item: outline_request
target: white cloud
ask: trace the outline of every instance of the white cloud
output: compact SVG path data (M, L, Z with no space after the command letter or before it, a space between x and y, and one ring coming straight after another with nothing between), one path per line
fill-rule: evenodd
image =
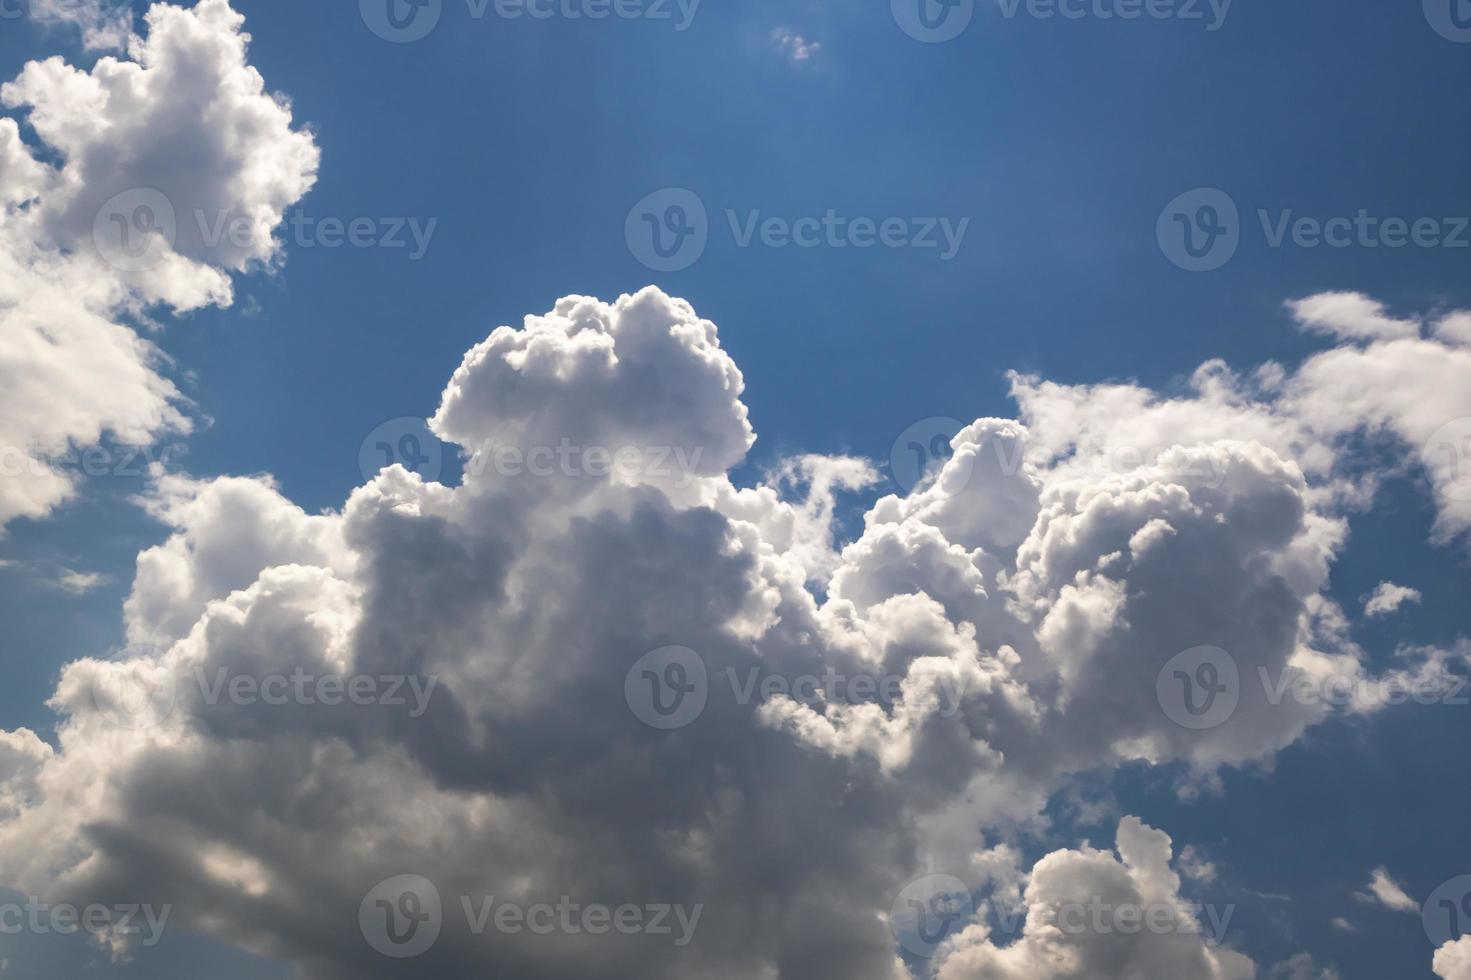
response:
M1268 980L1339 980L1339 973L1333 967L1321 967L1317 965L1310 954L1302 953L1276 964L1267 973Z
M73 25L81 30L84 43L89 49L121 49L127 46L133 27L132 0L29 0L30 17L42 23Z
M0 104L28 113L28 123L59 165L41 162L13 118L0 118L0 394L0 526L17 517L39 518L77 493L76 476L53 464L72 445L91 445L108 433L121 442L145 444L163 432L187 432L191 425L181 393L165 375L168 364L154 344L126 325L158 309L181 311L232 302L231 274L278 261L273 231L285 207L301 197L315 180L318 152L310 133L292 129L290 107L264 90L261 76L247 63L243 19L223 0L203 0L190 10L158 3L147 13L147 34L128 43L130 58L101 57L89 72L54 58L28 63L16 79L0 87ZM38 15L83 18L112 6L65 3L35 8ZM247 218L251 235L214 242L208 230L233 217Z
M59 572L55 580L56 587L68 593L75 595L81 595L91 591L107 583L108 577L102 573L90 572L85 572L69 569L64 569Z
M788 28L780 27L772 31L771 39L775 46L793 62L802 63L810 60L823 48L820 42L811 41Z
M1191 880L1206 883L1214 882L1217 877L1217 869L1214 863L1204 859L1193 846L1186 846L1180 853L1177 863L1182 873Z
M1437 337L1449 344L1464 346L1471 346L1471 311L1456 311L1440 317L1434 324L1434 331Z
M1391 877L1385 867L1378 867L1372 872L1371 879L1366 891L1357 896L1363 901L1378 904L1391 911L1411 913L1419 913L1420 905L1405 892L1404 888Z
M1226 906L1195 907L1180 894L1180 878L1171 867L1171 839L1133 817L1125 817L1118 827L1117 854L1086 848L1053 852L1040 860L1031 870L1023 897L1027 919L1021 938L1007 945L994 944L989 925L977 923L961 933L940 950L936 980L1126 980L1137 977L1187 977L1217 980L1254 980L1258 972L1252 960L1220 944L1219 930L1228 930L1233 908Z
M1383 340L1416 337L1420 330L1420 322L1416 320L1401 320L1390 317L1384 304L1360 293L1350 292L1332 292L1314 295L1300 300L1290 301L1288 305L1299 324L1306 330L1326 334L1347 340Z
M1433 972L1443 980L1471 980L1471 936L1463 936L1457 940L1443 944L1435 953L1433 960Z
M1419 603L1423 596L1418 590L1386 581L1380 583L1365 601L1364 612L1366 616L1373 617L1388 615L1396 611L1405 603Z
M0 562L0 569L13 569L22 571L33 583L72 595L83 595L108 583L110 578L102 573L82 571L68 568L49 561L23 561L9 560Z
M955 436L951 460L915 492L875 502L856 541L837 541L834 496L875 479L864 461L807 456L777 466L765 486L737 488L727 476L754 442L738 368L691 306L651 288L611 303L575 296L474 346L449 382L432 427L468 453L461 487L434 485L394 466L354 492L341 512L307 515L266 479L159 477L148 504L172 535L142 555L126 612L133 660L84 660L68 667L56 691L60 748L11 774L14 818L0 822L0 854L27 888L84 897L119 881L163 895L188 894L187 926L297 965L316 980L362 975L364 949L321 918L356 906L377 881L411 869L456 894L499 894L509 880L526 894L707 904L701 941L677 949L648 941L486 944L452 928L421 967L535 976L611 970L657 977L783 973L861 980L903 976L881 916L904 881L940 860L1020 894L1014 852L977 852L976 831L1030 825L1068 775L1130 763L1183 763L1202 782L1220 766L1266 761L1332 709L1270 700L1257 684L1243 686L1233 714L1213 729L1182 726L1161 703L1157 680L1174 654L1207 643L1231 652L1242 677L1335 671L1373 684L1341 611L1322 595L1353 509L1365 502L1338 440L1288 410L1313 386L1270 367L1244 379L1213 363L1196 372L1192 392L1170 399L1131 385L1068 387L1017 377L1021 420L980 419ZM289 672L432 675L438 692L424 715L207 703L187 683L195 674ZM625 674L647 651L674 644L697 650L713 681L704 715L679 732L654 732L625 703ZM1179 893L1167 838L1126 821L1119 853L1063 852L1050 864L1162 897ZM662 447L674 471L552 467L539 476L501 471L494 455L561 446ZM881 699L842 691L729 697L724 677L891 677L897 686ZM1178 962L1229 977L1249 964L1193 938L1119 947L1124 963ZM1013 951L974 933L945 969L1029 970L1049 948L1041 931ZM121 685L173 682L178 699L141 705L155 725L118 728ZM1057 977L1122 941L1115 937L1047 961ZM292 819L254 825L258 799L290 801ZM1444 672L1450 651L1406 652L1419 674ZM1189 850L1177 867L1202 883L1214 869ZM815 840L776 828L820 827ZM742 910L779 903L759 920Z

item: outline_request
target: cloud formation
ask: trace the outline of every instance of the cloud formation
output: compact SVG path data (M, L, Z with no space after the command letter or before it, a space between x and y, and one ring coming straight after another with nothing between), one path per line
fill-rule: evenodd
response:
M1377 684L1323 589L1353 513L1367 501L1346 433L1303 416L1339 349L1312 358L1296 375L1268 365L1246 378L1210 363L1174 398L1129 385L1067 386L1016 376L1019 420L979 419L954 436L950 458L911 492L874 501L856 541L838 542L835 501L876 480L863 460L805 456L776 468L764 485L737 487L728 476L754 443L739 370L693 307L652 288L608 302L574 295L473 347L449 381L431 427L467 454L463 484L444 487L392 466L355 491L340 512L308 516L265 478L162 476L149 504L172 534L141 556L127 611L129 653L70 664L52 702L63 718L56 751L24 731L6 734L0 854L23 887L75 900L126 890L136 901L175 904L178 923L294 965L311 980L487 971L520 976L902 978L908 969L884 920L905 883L926 868L958 868L971 889L1001 879L1042 912L1076 892L1178 904L1180 884L1166 835L1126 819L1115 855L1086 849L1053 853L1024 876L1001 849L976 863L979 830L1027 827L1067 776L1133 762L1177 766L1203 783L1220 767L1266 762L1334 708L1272 697L1252 679L1345 676ZM1251 976L1251 961L1192 934L1053 933L1039 911L1017 944L1001 945L976 921L942 961L948 977L1200 975ZM474 897L703 908L693 940L681 947L657 935L483 936L453 911ZM376 885L408 871L433 885L448 911L433 947L402 963L382 957L362 934L358 909ZM212 697L200 677L260 686L301 670L315 677L400 678L431 692L416 715L392 704ZM1239 676L1226 716L1200 726L1173 702L1177 656L1200 648L1227 652ZM691 691L702 676L702 710L682 727L652 728L630 694L651 679L656 698ZM578 465L511 470L494 459L578 447ZM675 469L616 465L628 448L663 450ZM679 673L637 670L652 650L682 649ZM1213 698L1222 677L1195 672L1187 677ZM1422 660L1443 673L1454 658L1427 650ZM1193 855L1179 866L1209 883Z
M146 14L146 34L126 40L129 57L103 56L86 72L55 57L27 64L18 77L0 87L0 104L23 113L39 144L28 145L15 118L0 117L0 464L0 528L16 517L40 518L76 493L76 475L58 463L71 447L110 439L141 446L163 433L190 431L186 400L167 376L168 363L153 342L128 324L149 322L151 312L180 312L232 302L231 274L269 266L280 257L274 231L285 208L305 194L315 180L319 152L310 133L293 127L289 105L266 91L261 76L247 63L243 18L224 0L202 0L192 10L159 3ZM106 25L131 21L130 6L43 3L32 7L36 17L86 22L90 41L116 47ZM209 231L238 218L250 234L217 238Z
M1232 916L1230 907L1209 907L1210 921L1180 894L1180 877L1171 865L1172 843L1168 835L1127 816L1119 823L1115 854L1090 848L1058 851L1045 856L1031 869L1023 898L1027 920L1020 939L1001 946L992 943L989 926L980 923L965 930L940 950L937 980L1080 980L1084 978L1147 978L1188 977L1204 980L1255 980L1257 969L1253 961L1219 944Z
M1380 583L1365 601L1364 614L1369 617L1374 617L1388 615L1396 611L1406 603L1419 603L1423 596L1418 590L1386 581Z

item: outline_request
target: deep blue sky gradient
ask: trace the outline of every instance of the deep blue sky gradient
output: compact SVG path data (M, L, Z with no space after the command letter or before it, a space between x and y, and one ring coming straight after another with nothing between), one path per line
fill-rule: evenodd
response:
M307 509L336 508L358 482L357 448L370 429L393 416L430 414L462 353L491 330L578 292L610 299L654 281L712 319L745 374L760 466L790 452L858 453L883 461L899 431L925 416L1013 415L1004 374L1011 368L1070 383L1129 378L1167 389L1213 356L1245 369L1272 358L1292 363L1322 344L1292 331L1282 302L1324 290L1359 289L1404 314L1471 303L1471 249L1269 248L1254 217L1258 208L1307 215L1450 216L1471 214L1470 48L1431 31L1416 0L1237 0L1217 33L1197 22L1006 19L986 0L966 34L941 46L905 37L882 0L705 1L686 33L665 22L471 19L462 0L448 0L439 29L418 44L390 45L367 31L354 4L236 0L255 38L251 61L317 133L324 155L318 186L300 207L309 216L439 219L427 256L415 263L402 250L289 248L281 272L237 281L238 305L173 322L158 338L208 426L187 441L186 469L199 475L269 472ZM1242 903L1229 938L1264 964L1305 949L1350 980L1429 977L1430 950L1417 918L1356 904L1370 867L1387 862L1417 897L1471 867L1465 759L1470 708L1441 707L1328 724L1283 754L1274 773L1228 773L1225 796L1180 804L1169 773L1130 770L1097 792L1208 853L1224 870L1214 900ZM53 561L112 574L112 584L83 598L63 596L0 568L4 726L50 727L45 701L62 662L116 645L133 557L163 532L125 500L139 481L90 480L83 500L0 541L0 558ZM1357 522L1333 587L1350 605L1383 578L1422 589L1423 608L1359 633L1378 658L1402 642L1447 642L1467 629L1468 562L1456 551L1429 548L1425 499L1407 479ZM820 214L969 217L964 247L950 263L930 251L736 248L725 226L725 209L791 218ZM1205 185L1228 190L1243 212L1243 244L1223 270L1195 275L1172 266L1155 242L1155 219L1177 193ZM625 215L642 196L669 185L696 190L711 211L711 246L691 269L661 275L640 266L623 241ZM184 977L204 961L221 980L280 977L281 971L174 936L119 976ZM26 59L54 53L87 62L70 33L0 20L0 77L12 78ZM793 65L769 40L780 25L823 45L811 61ZM1084 826L1058 805L1059 832L1108 843L1111 827ZM1335 914L1356 922L1356 934L1328 928Z

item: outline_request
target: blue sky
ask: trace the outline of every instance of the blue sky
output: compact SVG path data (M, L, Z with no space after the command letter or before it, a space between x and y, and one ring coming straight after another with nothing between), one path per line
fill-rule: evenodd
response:
M611 299L654 283L720 326L720 345L741 369L756 444L734 479L748 486L783 458L807 452L887 461L899 432L926 417L1016 417L1008 370L1072 386L1119 381L1178 395L1197 366L1216 357L1244 372L1272 360L1290 369L1335 342L1297 328L1286 301L1343 290L1366 294L1402 316L1471 308L1469 231L1459 247L1272 244L1269 224L1304 217L1435 218L1442 233L1471 211L1464 104L1471 46L1440 36L1418 3L1231 3L1222 21L1163 18L1042 18L980 0L964 33L938 45L908 37L884 2L699 3L685 31L673 20L477 17L465 0L444 0L438 26L423 40L391 44L373 33L353 3L293 4L233 0L252 38L248 58L322 150L315 187L285 213L389 227L431 229L422 248L326 247L285 227L275 272L235 276L235 304L158 317L155 333L199 431L163 436L153 450L193 477L273 474L283 495L309 513L338 509L367 476L358 465L363 440L388 419L432 416L462 355L490 332L574 294ZM1303 952L1346 979L1433 976L1421 919L1354 898L1381 865L1417 900L1465 871L1463 756L1468 708L1440 704L1323 721L1264 764L1225 769L1218 789L1182 799L1178 767L1134 763L1066 780L1049 803L1050 836L1027 843L1028 862L1084 838L1108 846L1120 814L1135 814L1209 856L1220 870L1210 894L1240 906L1231 943L1266 968ZM122 612L138 554L170 533L131 499L149 486L143 475L85 479L78 496L41 519L18 519L0 540L0 641L9 680L0 694L0 729L30 728L51 741L59 717L46 706L64 664L124 645ZM1452 647L1468 630L1464 603L1471 577L1464 540L1432 542L1436 511L1421 471L1390 472L1371 504L1354 511L1324 593L1352 613L1351 636L1379 668L1403 645ZM204 963L220 978L285 978L287 968L181 932L122 967L74 944L0 938L0 956L18 976L193 976ZM731 222L828 214L965 226L952 258L941 248L742 246ZM632 207L666 187L691 190L706 210L707 248L689 267L663 273L643 265L624 237ZM1192 273L1175 265L1156 232L1167 203L1197 188L1220 188L1237 207L1238 249L1219 269ZM52 53L86 69L96 58L73 25L0 19L0 78ZM1360 601L1384 580L1414 587L1424 598L1392 618L1363 618ZM838 521L849 539L888 482L843 499ZM54 584L63 568L105 577L80 593ZM1075 793L1108 804L1102 814L1069 803Z

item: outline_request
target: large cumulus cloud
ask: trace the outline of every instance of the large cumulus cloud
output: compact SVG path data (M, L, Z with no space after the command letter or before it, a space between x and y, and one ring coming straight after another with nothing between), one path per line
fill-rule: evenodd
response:
M141 557L127 612L132 655L69 665L52 702L63 717L57 750L21 731L0 742L0 854L18 886L74 899L113 894L176 907L176 922L290 963L311 980L381 976L898 978L907 972L885 918L906 881L933 867L972 868L983 830L1025 825L1068 774L1143 760L1208 778L1217 767L1267 761L1331 708L1269 698L1256 675L1368 674L1323 586L1365 490L1353 488L1340 432L1292 409L1318 390L1316 360L1295 377L1268 366L1247 379L1210 364L1172 399L1127 384L1073 388L1017 377L1020 420L978 420L955 436L951 458L911 493L874 501L858 538L840 545L833 526L838 497L875 481L863 460L804 457L775 468L766 484L738 488L727 476L753 443L738 369L691 305L652 288L608 302L571 296L519 328L499 327L456 370L431 425L468 455L464 483L445 487L393 466L353 493L340 512L307 516L265 479L163 477L151 503L173 534ZM978 924L942 963L945 977L1251 975L1246 958L1190 941L1049 936L1041 915L1016 944L998 945ZM528 902L664 903L704 909L695 937L472 935L459 895ZM1095 891L1173 903L1179 895L1165 835L1126 820L1114 855L1085 849L1056 853L1031 871L1027 903L1054 905L1080 880ZM404 676L432 694L421 709L208 699L195 678L280 675L299 669L318 675ZM359 933L358 906L376 883L407 872L434 882L448 908L442 938L417 960L382 958ZM630 707L625 680L650 650L687 648L707 679L705 711L678 730L652 728ZM1159 676L1178 653L1203 646L1227 652L1242 677L1234 713L1209 727L1185 724L1160 701ZM609 465L620 450L663 450L672 468ZM504 464L560 447L580 454L536 471ZM763 685L805 676L874 679L872 686Z

